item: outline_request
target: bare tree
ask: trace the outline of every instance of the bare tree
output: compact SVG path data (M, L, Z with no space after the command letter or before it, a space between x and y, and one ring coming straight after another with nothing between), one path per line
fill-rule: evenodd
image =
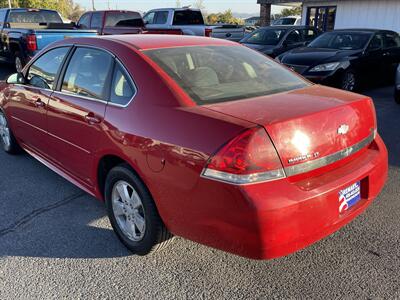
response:
M205 9L204 0L196 0L193 5L194 8L201 9L201 10Z

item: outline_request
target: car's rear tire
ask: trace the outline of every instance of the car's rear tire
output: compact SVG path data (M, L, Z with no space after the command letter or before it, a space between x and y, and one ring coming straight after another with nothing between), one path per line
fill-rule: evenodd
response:
M160 250L165 247L172 238L172 236L167 229L160 217L156 206L149 192L143 183L127 164L122 164L111 169L107 176L105 186L105 198L108 215L112 226L120 241L133 253L139 255L145 255Z
M358 77L355 71L350 69L351 70L346 70L342 75L340 84L341 84L340 88L347 91L356 91L358 87L359 83L358 81Z
M6 117L4 113L0 110L0 145L3 149L6 152L10 154L15 154L19 153L21 149L18 144L10 128Z
M25 61L20 52L15 52L14 57L14 64L15 68L18 73L21 73L25 65Z

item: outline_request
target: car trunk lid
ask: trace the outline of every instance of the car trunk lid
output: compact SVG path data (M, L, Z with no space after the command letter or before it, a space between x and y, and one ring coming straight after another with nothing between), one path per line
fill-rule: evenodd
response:
M288 176L307 172L348 156L356 152L373 140L374 132L376 125L375 112L372 101L367 97L330 88L319 86L310 87L278 94L238 101L206 105L206 108L242 119L265 127L277 150ZM320 159L321 164L317 164L313 167L304 165Z

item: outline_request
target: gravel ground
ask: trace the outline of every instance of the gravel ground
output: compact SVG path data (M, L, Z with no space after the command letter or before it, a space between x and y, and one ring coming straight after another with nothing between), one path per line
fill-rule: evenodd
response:
M313 246L287 257L270 261L255 261L239 257L206 247L177 237L170 247L159 253L146 257L131 256L119 242L111 230L103 204L78 189L27 155L9 156L0 151L0 299L27 299L128 298L136 299L151 298L181 299L194 298L221 299L255 298L328 299L336 298L387 299L400 298L400 201L399 197L400 137L398 130L400 107L393 104L391 88L380 88L366 92L375 100L381 133L390 151L390 172L387 184L381 195L366 213L338 232ZM0 79L12 70L0 65Z

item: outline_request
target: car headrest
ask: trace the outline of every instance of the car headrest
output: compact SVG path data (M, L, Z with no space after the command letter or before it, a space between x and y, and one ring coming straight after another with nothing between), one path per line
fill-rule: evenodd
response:
M219 81L217 73L211 68L207 67L200 67L195 69L185 72L185 79L189 81L191 86L198 87L203 87L214 86L219 84Z

